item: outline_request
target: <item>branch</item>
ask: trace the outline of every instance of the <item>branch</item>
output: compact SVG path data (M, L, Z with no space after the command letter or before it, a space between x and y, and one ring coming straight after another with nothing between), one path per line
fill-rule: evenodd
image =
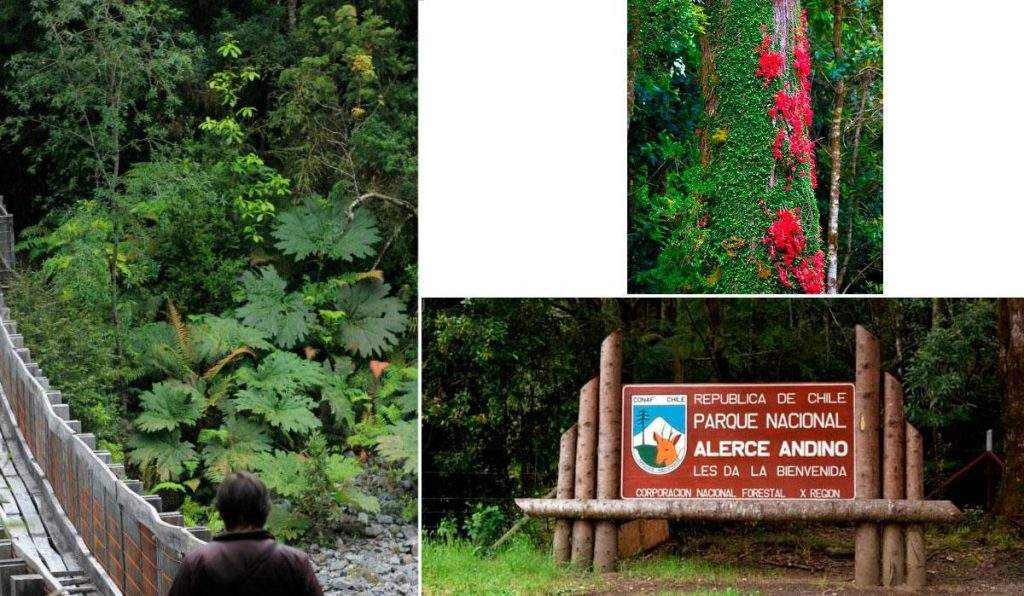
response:
M370 199L376 198L392 204L406 209L414 215L418 217L418 213L415 205L407 201L379 193L374 192L370 192L362 195L355 199L349 206L346 211L347 220L352 221L354 218L354 212L357 207L364 202Z

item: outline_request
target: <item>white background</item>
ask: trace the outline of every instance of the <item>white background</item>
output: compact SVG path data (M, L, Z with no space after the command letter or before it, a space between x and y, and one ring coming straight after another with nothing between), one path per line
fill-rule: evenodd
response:
M626 0L421 0L420 5L420 292L423 297L506 296L618 296L626 293ZM1024 72L1024 6L1017 2L989 0L978 2L888 0L885 7L884 58L885 145L884 272L886 296L969 296L1024 295Z

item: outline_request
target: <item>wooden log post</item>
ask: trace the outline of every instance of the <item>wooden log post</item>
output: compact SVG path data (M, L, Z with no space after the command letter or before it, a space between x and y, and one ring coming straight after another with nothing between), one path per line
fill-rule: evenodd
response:
M574 500L594 499L596 482L596 460L598 412L598 380L594 378L584 385L580 393L575 460L575 471ZM594 541L594 529L592 520L582 519L575 519L572 526L571 551L571 561L574 566L589 567L593 559Z
M560 442L558 477L556 489L556 499L570 499L574 498L575 470L575 459L577 439L577 425L573 425L562 434ZM571 543L572 523L570 519L557 519L555 523L553 542L553 555L556 563L565 563L569 561L571 556Z
M875 499L862 500L854 499L835 500L827 499L801 501L782 499L748 500L690 499L617 499L611 500L589 499L516 499L515 503L525 514L535 517L587 519L601 520L664 519L683 521L742 522L833 522L870 521L876 523L953 523L963 519L960 511L951 501L925 500L918 501Z
M620 452L622 432L622 399L621 380L622 358L622 333L616 330L602 342L600 362L597 484L596 488L597 498L607 500L618 499L620 495ZM601 520L595 524L594 551L594 569L602 573L615 571L618 552L618 523L610 520Z
M855 463L856 467L855 492L857 499L874 499L880 496L880 477L879 468L881 464L879 437L880 415L880 355L879 340L859 324L855 330L856 367L855 424ZM855 584L859 587L871 587L880 585L880 528L876 523L865 522L857 525L855 541Z
M883 447L883 499L904 499L906 485L905 474L905 425L903 405L903 394L901 382L887 372L885 378L885 401ZM903 537L903 527L897 523L885 523L882 530L882 586L895 587L904 583L905 575L905 549Z
M909 589L920 590L924 588L926 581L926 553L924 541L923 525L916 523L906 526L906 584ZM923 443L921 433L909 423L906 426L906 499L918 501L924 499L923 486Z

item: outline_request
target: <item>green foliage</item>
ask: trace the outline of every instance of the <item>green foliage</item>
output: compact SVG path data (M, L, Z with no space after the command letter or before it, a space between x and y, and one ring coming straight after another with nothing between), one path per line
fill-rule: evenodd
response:
M1000 408L998 398L1000 387L996 372L997 348L994 305L989 302L974 302L966 304L955 312L947 326L937 325L927 330L906 369L905 380L907 391L907 417L920 429L944 429L970 420L978 407L996 411Z
M287 281L281 277L273 267L267 266L259 269L257 274L247 270L240 279L244 289L245 303L236 310L237 315L244 324L264 332L273 339L274 343L286 349L294 346L305 338L309 327L315 320L315 316L301 294L287 291Z
M242 387L237 393L232 405L237 409L257 415L268 424L284 433L296 433L305 434L319 427L321 423L312 411L314 400L304 393L307 389L318 387L323 381L321 367L315 363L304 360L293 354L285 352L274 352L264 359L255 370L245 367L238 372L238 381Z
M211 483L218 483L232 471L253 469L259 455L271 451L271 441L269 436L260 426L240 417L228 417L223 427L204 429L198 434L198 442L203 445L202 458L205 468L205 476Z
M193 446L190 442L182 440L181 430L173 430L154 433L138 433L129 438L128 443L132 450L129 456L130 461L144 468L150 469L157 480L166 480L179 477L189 468L194 466L196 462L196 453Z
M182 426L190 426L196 422L202 414L204 409L201 396L196 389L188 385L172 381L158 383L140 396L142 412L135 420L135 424L139 429L151 433L162 431L173 431Z
M300 260L311 255L347 261L372 255L374 246L379 240L374 217L365 207L356 209L350 222L340 203L326 201L318 197L309 197L300 205L280 214L277 225L272 234L279 241L274 245L285 254Z
M466 520L463 527L471 543L480 548L487 548L501 536L507 523L507 517L500 507L493 505L485 505L481 503L477 503Z
M407 474L413 474L417 471L419 451L418 438L419 423L413 419L408 421L399 421L388 426L386 433L378 441L378 451L385 461L402 464L402 471Z
M385 348L391 347L397 342L399 333L403 331L408 323L408 318L404 313L404 304L398 299L389 295L390 287L387 283L364 281L353 285L344 286L338 289L336 305L345 315L338 325L339 339L344 348L350 352L364 357L382 354Z
M379 511L379 503L376 498L361 491L354 484L354 480L361 472L362 468L358 461L341 455L334 449L330 448L322 435L314 434L308 442L306 451L302 453L277 451L259 456L256 466L267 485L275 494L286 499L291 506L268 521L271 530L281 534L287 539L310 531L319 534L330 528L333 522L332 515L338 505L374 512Z
M300 3L294 29L281 3L218 4L211 9L161 1L32 0L23 11L0 10L4 24L0 113L5 191L19 227L19 255L28 268L9 293L28 343L85 427L172 506L180 502L188 518L219 528L219 518L207 507L216 484L230 471L254 468L265 453L300 453L331 474L341 489L310 488L325 495L345 493L318 503L325 522L319 529L279 506L273 514L289 537L339 524L344 507L375 504L352 488L336 458L351 436L364 438L360 452L374 466L410 470L407 435L416 372L400 363L380 381L368 370L369 357L402 362L415 356L415 330L405 313L415 304L415 252L416 156L415 6L374 2L375 11L316 0ZM310 435L322 427L329 444L310 447ZM377 438L392 437L387 457L378 449Z

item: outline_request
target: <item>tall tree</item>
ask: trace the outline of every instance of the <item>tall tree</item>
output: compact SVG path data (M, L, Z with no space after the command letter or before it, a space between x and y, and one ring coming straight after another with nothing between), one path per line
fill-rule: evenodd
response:
M698 226L705 227L704 258L712 271L707 282L717 292L766 293L790 290L816 294L824 291L824 256L821 250L819 214L813 190L816 185L814 143L809 134L812 121L811 98L811 68L806 16L797 0L716 0L707 3L707 32L702 42L701 83L704 105L700 137L701 180L697 188L702 206Z
M68 179L66 191L70 196L80 195L85 187L106 207L111 245L108 261L111 319L114 324L118 356L122 350L119 315L119 276L123 265L120 244L123 224L118 201L125 165L131 158L146 155L168 138L175 108L179 106L178 86L195 72L196 42L192 35L174 33L171 25L181 14L160 2L128 2L124 0L36 0L31 4L32 18L43 33L39 50L16 54L9 62L13 83L4 92L20 113L6 119L2 131L16 141L28 134L42 134L46 140L38 147L30 145L25 148L38 162L49 158Z
M842 121L846 92L846 78L840 73L835 82L835 95L829 142L829 150L831 165L831 178L827 238L827 276L826 287L829 294L837 294L838 266L838 226L841 172L841 157ZM833 11L833 53L836 64L840 64L843 58L842 31L845 8L845 0L835 0Z
M1004 451L1005 465L1002 482L995 509L1003 515L1018 518L1024 516L1024 298L999 299L998 309L999 362L1004 389L1004 413L1005 435Z

